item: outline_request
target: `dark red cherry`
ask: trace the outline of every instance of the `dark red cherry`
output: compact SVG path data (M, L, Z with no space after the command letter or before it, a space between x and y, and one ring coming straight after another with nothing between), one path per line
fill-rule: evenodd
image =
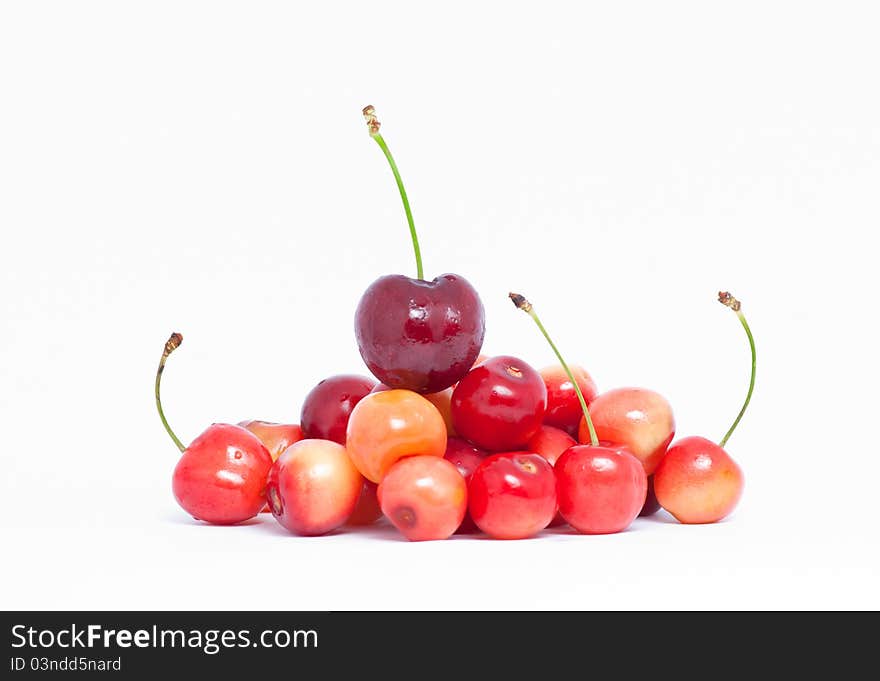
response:
M647 492L645 501L639 515L641 517L647 517L653 515L661 508L654 491L654 476L652 475L647 477Z
M444 274L430 281L425 280L420 248L410 205L398 168L379 129L381 125L372 106L366 106L363 113L371 137L377 142L390 166L400 193L407 219L416 262L416 279L400 275L386 275L373 282L360 299L355 316L356 338L361 356L371 372L384 384L393 389L407 389L423 394L439 392L451 386L469 371L479 354L485 331L484 309L476 290L462 277L455 274Z
M359 375L335 375L319 382L307 395L302 406L300 421L305 438L332 440L345 446L346 440L346 430L350 414L355 406L365 395L369 394L375 385L375 381Z
M547 403L547 393L545 383L538 372L522 360L509 356L499 356L488 359L468 373L457 385L452 395L452 420L457 434L487 451L510 451L523 448L541 426Z
M410 278L403 275L386 275L373 282L363 295L356 310L355 329L360 354L372 374L390 388L407 389L422 393L434 393L451 386L467 374L480 353L485 333L484 309L476 290L462 277L455 274L444 274L431 281Z

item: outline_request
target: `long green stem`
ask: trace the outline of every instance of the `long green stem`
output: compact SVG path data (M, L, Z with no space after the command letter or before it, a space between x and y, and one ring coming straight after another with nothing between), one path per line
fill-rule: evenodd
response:
M164 371L164 367L168 356L182 343L183 337L178 333L173 333L166 342L156 375L155 384L155 399L160 418L165 429L180 451L183 452L186 448L172 430L165 416L161 402L160 393L161 378Z
M752 333L744 315L741 310L741 303L728 292L719 292L719 302L720 302L735 311L746 333L751 351L751 371L749 387L745 400L736 418L731 426L719 443L722 449L740 422L748 406L754 390L756 374L756 352L754 340Z
M392 170L402 200L408 223L416 261L418 279L423 279L423 267L419 243L410 206L400 173L390 151L379 130L381 124L376 117L373 106L368 106L363 109L363 114L367 122L371 137L375 140L383 152Z
M599 443L596 431L589 412L586 401L576 379L556 346L550 337L535 311L531 303L520 294L510 293L509 296L517 308L522 310L529 314L536 324L553 350L574 387L587 424L592 445L596 447Z

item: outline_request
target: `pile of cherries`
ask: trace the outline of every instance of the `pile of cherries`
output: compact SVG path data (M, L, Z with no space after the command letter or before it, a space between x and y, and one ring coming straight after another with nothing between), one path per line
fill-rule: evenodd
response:
M196 519L213 524L236 524L269 510L284 528L299 535L321 535L345 526L369 525L384 516L409 540L445 539L456 533L481 532L498 539L527 539L549 526L567 524L584 535L622 532L640 515L651 515L662 507L683 523L713 523L730 515L740 499L744 482L741 469L723 448L748 406L755 380L755 345L738 300L724 292L718 299L736 312L748 336L752 355L751 378L745 404L720 444L698 436L673 441L676 423L669 402L656 392L642 388L620 388L601 393L582 367L568 367L530 303L520 294L509 295L517 308L529 314L556 354L560 364L538 371L517 356L481 356L485 327L484 308L476 291L461 275L445 274L426 282L410 207L398 170L381 134L372 106L363 110L370 133L387 157L401 194L415 251L418 276L389 275L378 278L362 296L355 314L356 339L365 364L377 380L357 375L336 375L319 382L304 399L298 425L245 420L237 425L213 424L186 448L169 427L160 402L161 378L167 358L183 341L177 332L166 341L155 383L156 403L162 423L182 453L173 475L173 493L180 506Z

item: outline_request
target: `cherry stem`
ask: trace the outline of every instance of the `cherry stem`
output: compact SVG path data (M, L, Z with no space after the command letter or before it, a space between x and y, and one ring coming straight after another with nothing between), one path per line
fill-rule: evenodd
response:
M181 334L174 332L166 342L156 375L155 384L155 399L160 418L166 431L182 453L186 448L182 443L170 427L165 416L161 402L160 393L161 378L164 371L165 362L170 354L181 344L183 339Z
M573 386L575 390L589 430L591 442L592 446L598 446L599 442L596 431L589 412L586 401L576 379L543 325L530 302L520 294L510 293L509 296L517 308L524 311L530 315L546 339L556 355Z
M363 114L368 126L369 133L379 146L383 152L391 168L399 190L405 211L411 236L416 262L418 279L423 279L423 267L419 243L410 206L401 176L392 155L379 130L381 124L376 117L374 107L368 105L363 110Z
M741 310L741 303L728 292L719 292L718 301L733 310L737 315L746 333L750 347L751 353L751 370L750 381L747 395L740 411L730 428L721 440L719 446L724 447L741 420L748 406L754 390L756 373L756 352L754 340L752 333L744 315Z

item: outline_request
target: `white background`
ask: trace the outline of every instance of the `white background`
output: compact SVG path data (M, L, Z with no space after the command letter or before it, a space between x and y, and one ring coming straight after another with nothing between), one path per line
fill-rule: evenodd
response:
M880 220L879 12L871 2L388 3L378 3L5 2L0 9L0 400L2 427L0 606L9 609L95 608L243 609L482 608L879 608L877 232ZM611 537L550 534L519 543L466 539L410 545L389 528L308 539L286 535L270 516L234 529L200 526L174 505L169 481L178 452L160 427L152 399L154 370L169 331L183 332L185 345L170 359L164 385L166 413L182 439L190 440L212 421L297 420L303 395L323 376L364 370L353 339L353 311L363 289L381 273L415 273L403 212L388 166L367 133L359 111L373 103L409 190L429 277L451 270L466 276L480 291L487 311L486 353L518 355L538 367L554 359L533 325L505 297L511 288L529 296L568 359L589 368L602 389L623 385L651 386L673 402L680 435L722 436L744 398L750 356L736 316L713 300L720 287L740 297L758 342L759 377L752 407L727 448L746 470L746 494L733 518L715 526L683 527L664 515Z

